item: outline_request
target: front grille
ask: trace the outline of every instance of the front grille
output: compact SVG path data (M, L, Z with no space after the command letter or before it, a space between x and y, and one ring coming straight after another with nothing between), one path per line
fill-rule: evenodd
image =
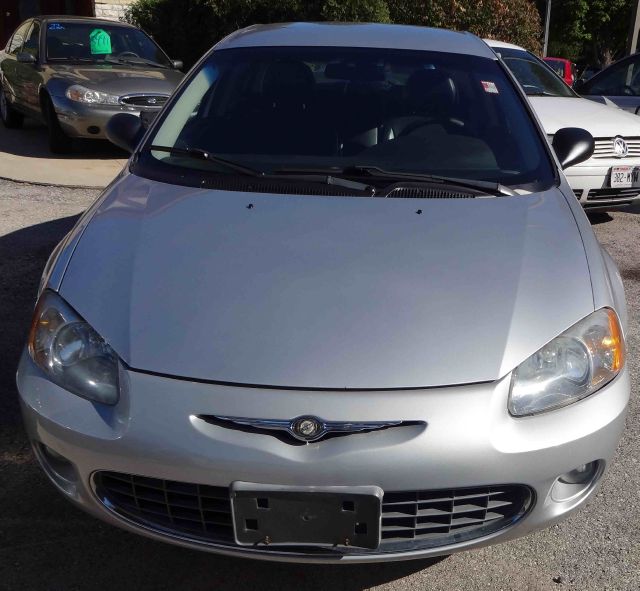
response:
M605 188L601 189L593 189L588 192L587 200L623 200L630 201L640 194L640 188Z
M614 148L614 138L597 138L595 141L595 149L592 157L597 159L618 158L615 153ZM626 142L628 146L628 153L627 157L640 157L640 137L635 137L631 138L623 138Z
M427 491L385 492L382 507L381 546L373 551L352 548L326 549L328 553L380 553L430 548L458 543L490 534L515 523L523 517L533 504L533 495L528 487L517 485L505 485L473 488ZM169 535L177 536L195 541L235 547L229 488L179 482L112 472L97 472L94 476L95 491L100 501L113 512L138 525ZM272 549L279 552L309 552L310 548L280 546ZM270 549L264 546L260 546L261 551Z
M120 99L121 103L126 105L139 107L156 108L162 107L167 101L169 97L168 95L159 95L155 94L153 95L133 95L125 96Z
M574 189L573 191L577 199L579 200L582 198L583 190L581 189Z

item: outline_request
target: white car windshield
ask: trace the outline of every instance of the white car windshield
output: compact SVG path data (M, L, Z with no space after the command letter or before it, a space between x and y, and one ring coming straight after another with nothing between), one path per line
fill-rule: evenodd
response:
M213 155L263 173L276 173L283 169L344 171L361 167L374 167L398 173L417 173L495 182L510 186L551 185L555 176L543 142L515 89L496 60L467 55L420 51L334 47L262 47L221 50L213 53L192 76L169 111L162 116L147 146L159 146L165 150L148 150L146 164L205 170L213 168L210 158L185 158L195 153ZM226 167L217 172L242 172Z
M528 96L576 97L577 96L551 68L533 55L523 50L507 48L494 48L512 72Z

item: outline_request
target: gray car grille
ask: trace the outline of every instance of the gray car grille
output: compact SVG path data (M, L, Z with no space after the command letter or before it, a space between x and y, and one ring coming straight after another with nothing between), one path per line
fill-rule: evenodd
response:
M120 102L125 105L138 107L151 108L156 108L158 109L166 103L169 97L168 95L160 95L154 94L152 95L130 95L121 97Z
M430 491L385 492L382 507L381 546L373 551L351 548L319 550L334 553L375 553L396 552L449 545L488 535L515 523L523 517L533 504L533 494L528 487L517 485L507 485ZM179 482L112 472L99 472L94 475L94 487L99 500L112 511L137 525L162 533L201 542L227 546L235 546L228 488ZM318 549L295 547L276 547L277 552L309 552L318 553Z
M598 159L617 158L614 149L614 138L597 138L595 141L595 150L592 158ZM640 157L640 137L634 137L632 138L624 138L628 146L629 151L627 157L627 158L636 157Z

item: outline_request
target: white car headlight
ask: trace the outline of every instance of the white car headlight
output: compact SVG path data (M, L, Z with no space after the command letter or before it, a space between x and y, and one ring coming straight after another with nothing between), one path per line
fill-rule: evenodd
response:
M111 347L105 342L89 324L85 321L56 293L45 290L37 304L28 340L28 350L33 360L47 375L52 381L68 391L93 401L111 405L116 404L119 396L118 371L118 357Z
M618 318L615 312L607 307L594 312L551 341L523 362L513 371L508 405L510 413L515 416L531 415L569 405L594 393L613 379L621 370L624 364L625 346Z
M90 89L80 85L71 85L66 91L66 96L71 100L87 104L114 105L120 105L120 97L118 96Z

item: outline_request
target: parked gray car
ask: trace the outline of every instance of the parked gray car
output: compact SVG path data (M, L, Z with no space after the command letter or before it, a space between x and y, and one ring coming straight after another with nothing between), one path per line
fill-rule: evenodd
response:
M366 24L282 24L250 27L221 41L189 76L141 140L141 120L125 113L114 116L106 129L111 140L134 151L128 166L55 250L45 268L32 325L17 377L26 428L44 472L68 499L95 516L127 530L187 547L268 560L323 562L384 561L435 556L509 540L555 523L586 502L609 467L624 424L630 386L625 360L626 307L620 273L599 244L562 171L592 154L594 139L581 128L558 129L551 148L517 82L488 46L473 35L418 27Z
M151 117L156 114L182 79L181 62L171 61L155 42L140 30L127 24L91 18L67 17L38 17L26 21L19 26L0 55L0 116L5 126L11 128L21 127L25 115L42 121L48 126L50 150L57 153L69 152L72 138L104 138L105 125L114 114L124 112Z
M576 91L586 98L600 102L613 102L620 108L635 114L640 114L640 52L620 60L601 71L585 81L579 81L575 87Z

